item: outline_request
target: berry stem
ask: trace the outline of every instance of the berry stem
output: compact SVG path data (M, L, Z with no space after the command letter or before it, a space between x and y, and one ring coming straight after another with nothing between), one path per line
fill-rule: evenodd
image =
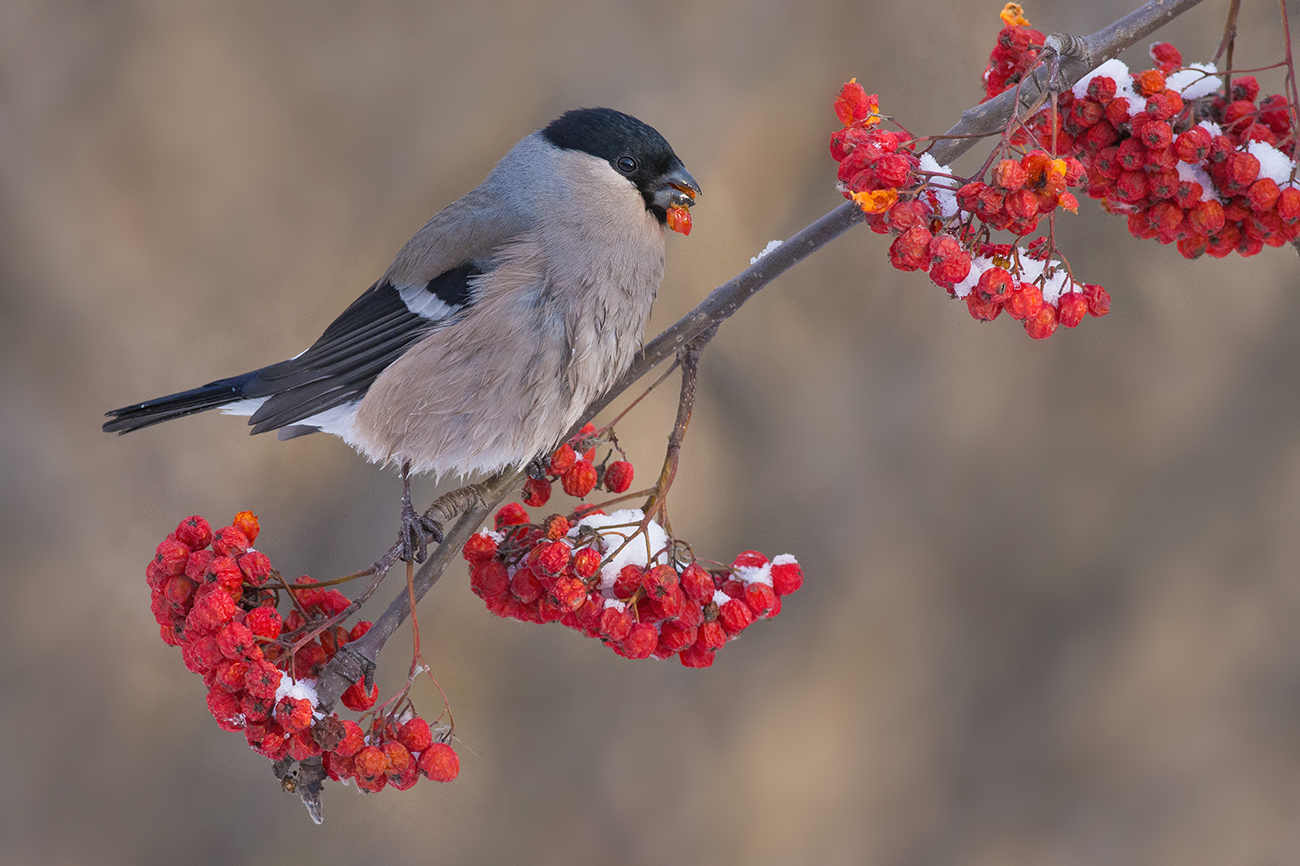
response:
M643 530L657 514L662 518L661 523L666 525L666 497L676 475L681 447L688 427L695 400L699 357L704 347L716 332L716 326L685 345L678 355L677 364L681 369L681 386L677 416L669 437L667 450L661 473L652 493L643 508L644 515Z

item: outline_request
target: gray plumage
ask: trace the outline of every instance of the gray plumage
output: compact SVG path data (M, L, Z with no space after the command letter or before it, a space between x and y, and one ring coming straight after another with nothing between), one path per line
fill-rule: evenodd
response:
M282 364L113 412L105 430L122 432L217 406L233 414L250 414L255 433L277 428L281 439L321 430L338 435L375 463L410 464L413 472L470 474L522 463L546 451L628 367L639 345L664 269L664 215L668 205L689 206L699 188L660 135L633 118L604 108L570 113L516 145L479 186L434 216L399 252L381 280L346 311L306 353Z

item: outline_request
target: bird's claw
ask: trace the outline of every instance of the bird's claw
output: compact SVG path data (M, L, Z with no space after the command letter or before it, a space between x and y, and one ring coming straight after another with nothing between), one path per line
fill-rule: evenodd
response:
M547 458L543 455L539 455L528 462L525 469L527 476L532 479L537 480L545 479L548 468Z
M441 543L443 539L442 524L431 518L418 514L408 503L403 506L401 537L402 552L401 559L408 562L423 563L427 558L427 544L431 540L435 543Z

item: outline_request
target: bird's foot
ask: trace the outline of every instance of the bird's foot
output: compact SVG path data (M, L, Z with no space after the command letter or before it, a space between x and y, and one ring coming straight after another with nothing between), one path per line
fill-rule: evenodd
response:
M401 525L399 543L402 549L401 556L402 561L421 563L427 559L427 543L431 540L436 543L441 543L443 539L442 525L436 520L425 515L418 514L412 506L409 482L409 464L402 466L403 491Z
M417 513L408 501L403 504L401 538L402 551L401 560L410 562L423 563L427 557L427 542L441 543L443 539L442 526L438 521Z

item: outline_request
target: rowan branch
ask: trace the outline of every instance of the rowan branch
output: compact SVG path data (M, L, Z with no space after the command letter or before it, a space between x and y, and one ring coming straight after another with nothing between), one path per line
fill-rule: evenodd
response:
M1202 0L1152 0L1107 27L1085 37L1056 34L1047 37L1044 54L1055 54L1057 64L1042 63L1018 86L963 112L960 121L939 139L930 151L940 163L948 163L970 149L983 137L1001 133L1013 115L1033 104L1044 92L1066 90L1093 69L1198 4ZM623 377L591 405L565 438L570 438L587 422L659 364L682 353L689 343L697 353L712 337L715 329L761 289L856 224L864 221L862 212L854 202L845 202L791 237L730 280L714 289L697 307L645 345ZM322 711L328 712L345 689L371 671L380 650L409 614L412 594L418 604L492 510L526 477L523 467L502 471L475 488L478 501L465 511L415 576L411 593L405 586L364 637L345 646L325 668L316 687ZM1050 66L1056 66L1055 81L1048 82Z

